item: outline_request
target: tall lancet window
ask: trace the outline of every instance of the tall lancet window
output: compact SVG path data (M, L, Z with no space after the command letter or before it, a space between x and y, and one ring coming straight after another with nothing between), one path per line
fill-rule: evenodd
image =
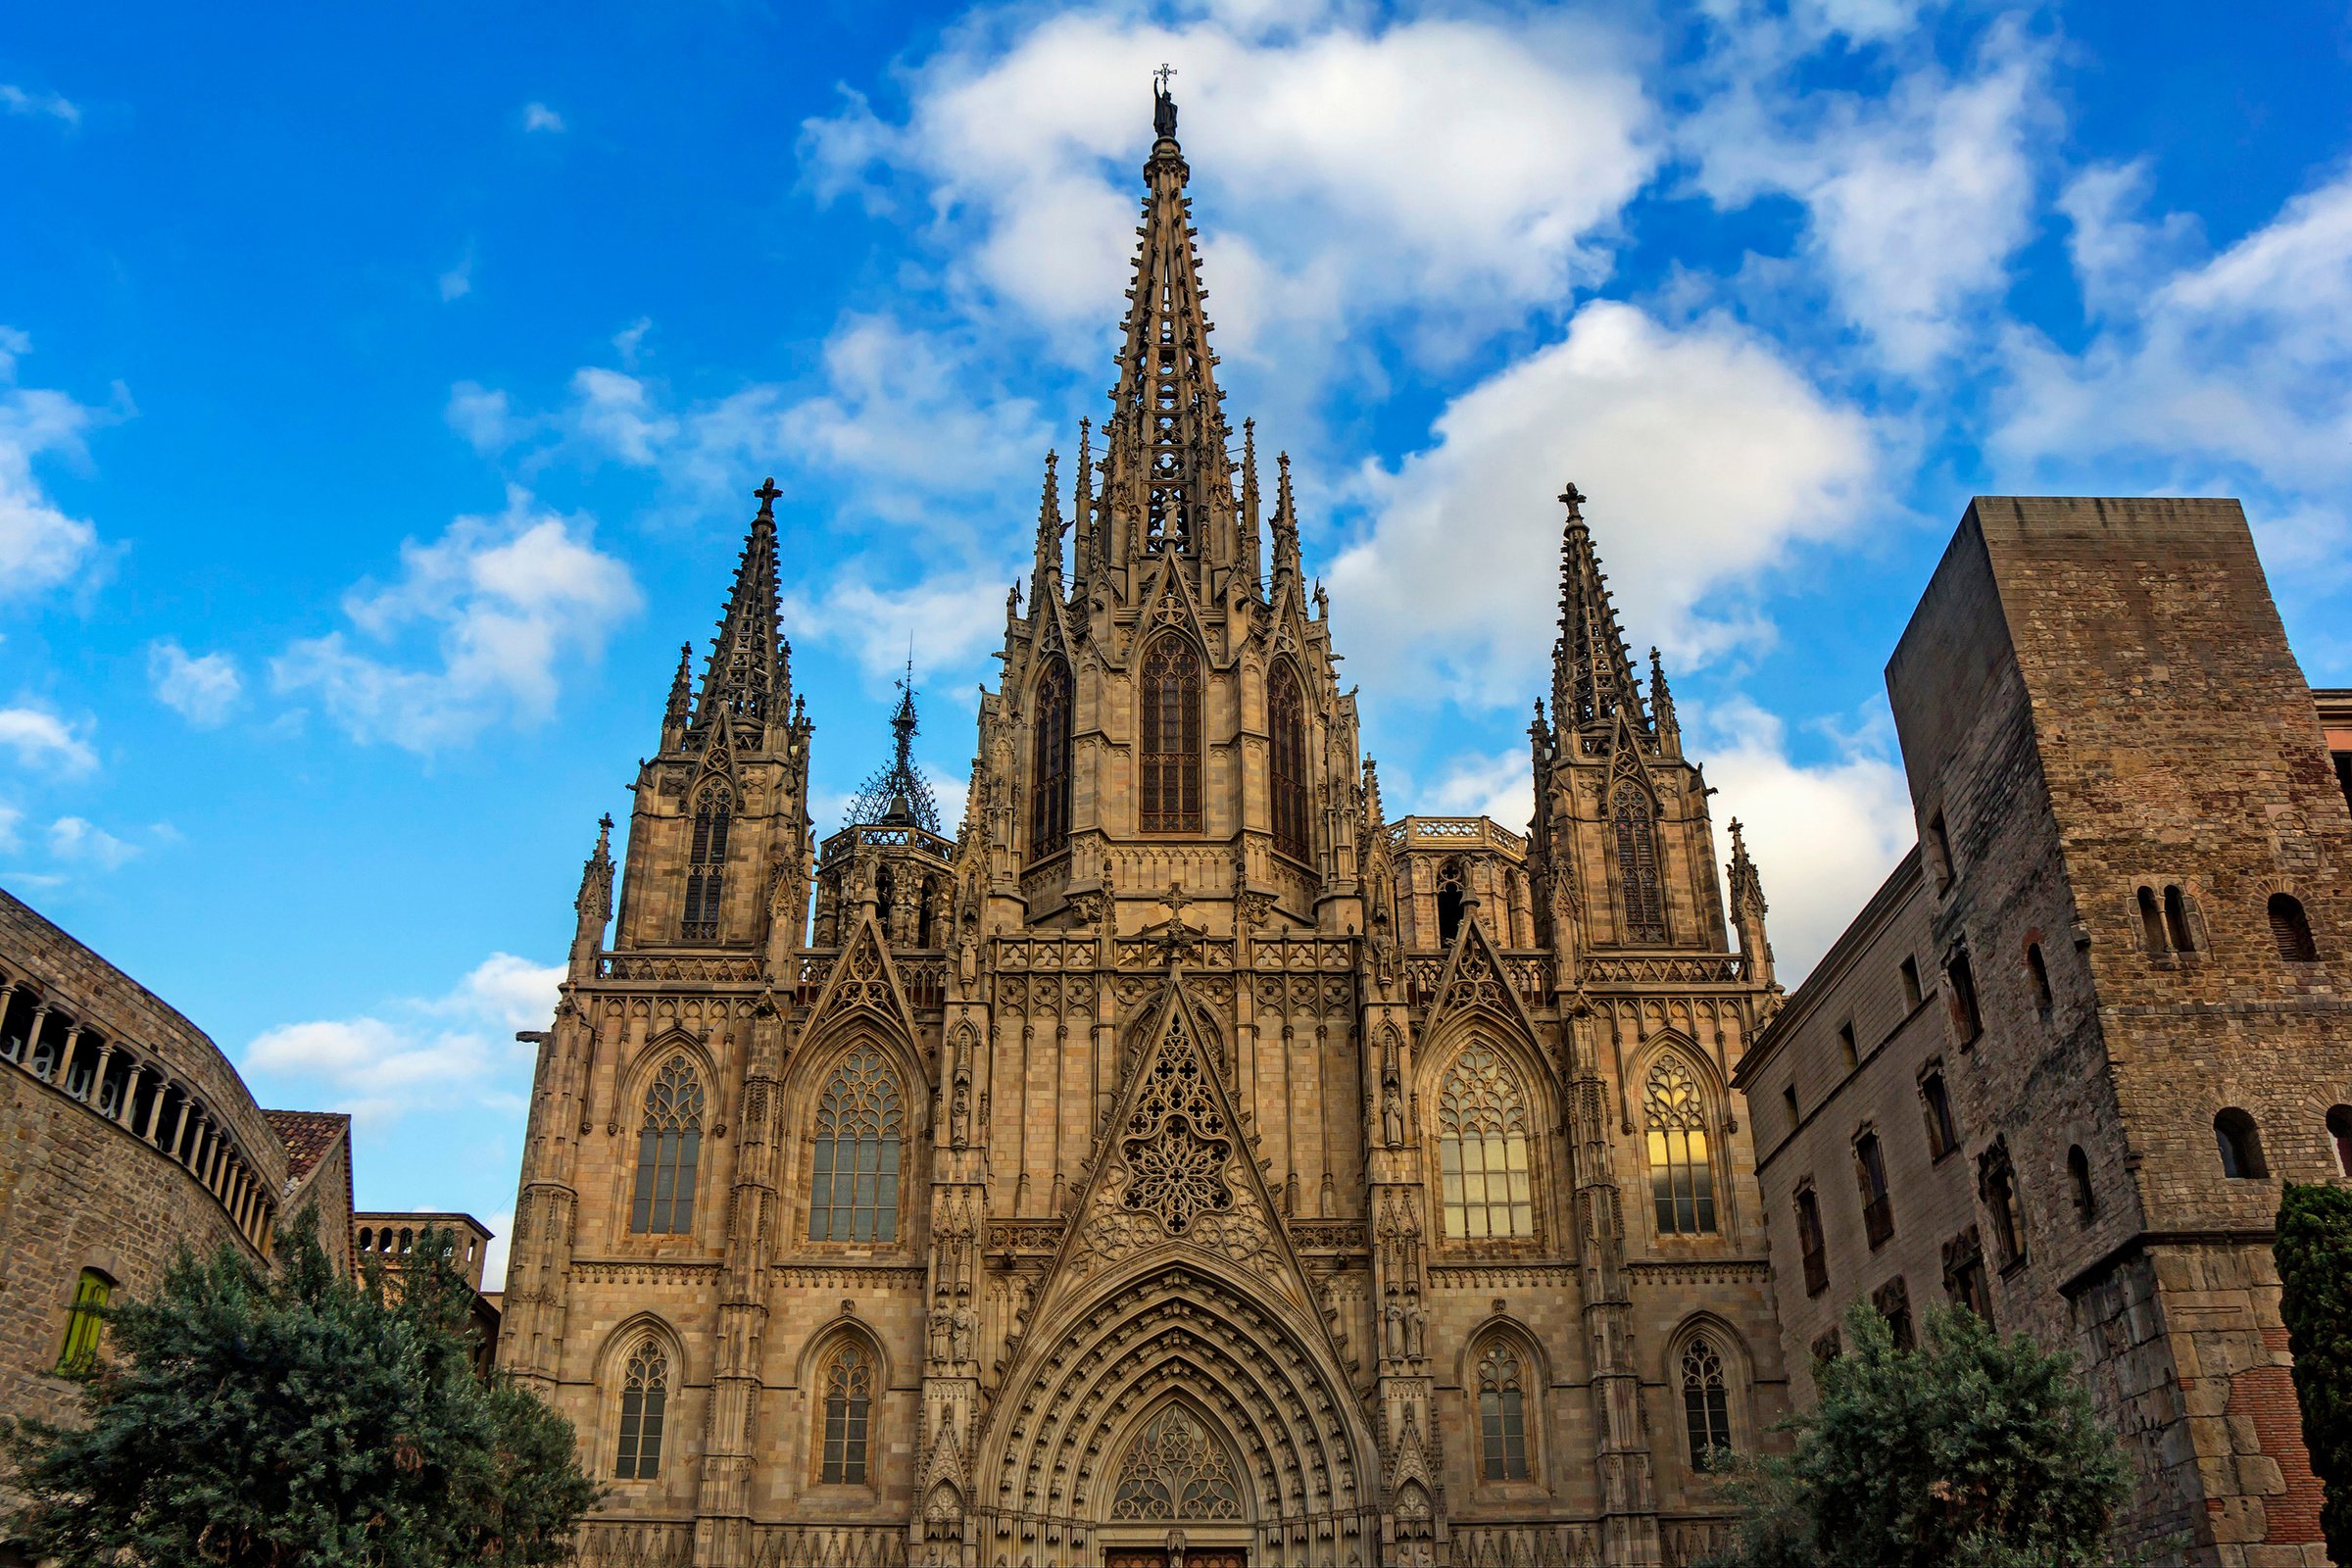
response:
M1476 1240L1533 1236L1529 1110L1519 1085L1493 1047L1474 1041L1458 1054L1443 1085L1437 1113L1445 1230L1447 1236Z
M1143 777L1141 826L1145 832L1195 832L1201 828L1201 678L1199 653L1190 640L1178 634L1163 635L1151 645L1144 661L1141 686Z
M1037 687L1033 710L1034 751L1031 838L1031 858L1038 860L1059 853L1066 845L1070 818L1072 681L1068 663L1056 656L1049 663Z
M808 1237L814 1241L888 1243L895 1240L902 1152L903 1104L899 1079L877 1047L859 1045L844 1057L826 1083L817 1110Z
M653 1480L659 1477L662 1452L669 1361L661 1344L649 1338L638 1342L624 1364L614 1475L619 1480Z
M1617 790L1613 816L1628 942L1661 944L1668 939L1663 893L1660 879L1653 809L1646 793L1630 785Z
M638 1234L686 1234L692 1231L696 1180L705 1098L699 1076L683 1056L665 1062L647 1091L634 1186L631 1229Z
M1671 1054L1660 1058L1648 1073L1644 1097L1644 1120L1657 1233L1661 1235L1707 1235L1718 1230L1706 1105L1701 1090L1686 1062Z
M1273 841L1279 852L1303 860L1308 856L1308 802L1305 760L1306 738L1303 703L1296 673L1288 663L1277 664L1269 692L1270 766Z
M1478 1364L1480 1423L1481 1475L1489 1481L1523 1481L1530 1478L1526 1434L1524 1375L1520 1358L1508 1342L1497 1339L1490 1341Z
M718 935L732 802L731 790L715 783L703 793L697 804L691 837L682 934L687 941L715 941Z

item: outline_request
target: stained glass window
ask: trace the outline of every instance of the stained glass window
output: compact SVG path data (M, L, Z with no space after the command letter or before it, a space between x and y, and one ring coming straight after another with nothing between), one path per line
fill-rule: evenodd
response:
M862 1485L866 1482L874 1377L873 1360L863 1345L846 1338L827 1359L823 1373L823 1422L820 1478L823 1483Z
M659 1477L662 1448L668 1368L666 1353L657 1342L649 1339L640 1342L632 1350L626 1362L621 1399L615 1477L622 1480L650 1480Z
M633 1196L632 1230L639 1234L686 1234L692 1231L697 1170L705 1097L699 1076L683 1056L665 1062L647 1091Z
M1691 1339L1681 1356L1681 1375L1690 1464L1694 1470L1709 1471L1719 1468L1730 1456L1733 1448L1723 1358L1711 1341L1703 1335Z
M1620 878L1626 921L1626 940L1633 943L1662 944L1668 939L1652 808L1648 798L1641 789L1628 786L1618 789L1613 811Z
M697 806L691 839L682 933L688 941L710 941L717 939L723 889L732 802L731 793L722 786L714 786L704 793Z
M817 1110L809 1222L810 1240L866 1243L894 1241L899 1200L904 1102L898 1077L877 1047L858 1046L845 1056L825 1085Z
M1044 858L1059 852L1067 842L1070 809L1071 713L1071 677L1067 662L1054 657L1038 684L1032 717L1034 732L1034 781L1030 851L1032 858Z
M1526 1404L1521 1362L1513 1348L1501 1340L1490 1342L1478 1366L1482 1474L1486 1480L1519 1481L1530 1478L1525 1423Z
M1273 840L1277 851L1303 860L1308 853L1308 796L1306 778L1304 706L1297 677L1288 662L1277 664L1269 692L1270 770Z
M57 1371L69 1374L87 1373L93 1369L102 1335L104 1311L111 1298L112 1282L101 1272L84 1269L79 1275L68 1318L67 1330Z
M1233 1465L1223 1449L1186 1407L1172 1404L1151 1418L1128 1450L1118 1473L1110 1512L1112 1520L1231 1520L1243 1517Z
M1657 1233L1664 1235L1703 1235L1716 1233L1717 1225L1708 1115L1703 1096L1687 1062L1672 1054L1661 1057L1649 1071L1644 1096L1644 1120Z
M1438 1126L1443 1207L1447 1236L1472 1239L1523 1237L1534 1235L1529 1122L1525 1101L1516 1081L1494 1049L1476 1041L1460 1052L1446 1077L1440 1098Z
M1146 832L1198 831L1200 827L1201 696L1199 653L1183 635L1162 635L1151 646L1144 662L1142 680L1142 781L1141 827Z

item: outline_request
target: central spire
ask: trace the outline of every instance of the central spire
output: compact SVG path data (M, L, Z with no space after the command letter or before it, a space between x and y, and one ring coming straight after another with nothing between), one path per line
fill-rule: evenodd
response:
M760 504L745 542L734 580L705 674L695 724L698 730L711 723L722 708L730 714L741 744L758 745L768 722L783 719L790 697L789 649L779 630L777 544L773 503L781 494L770 477L754 494Z
M1559 638L1554 651L1554 719L1564 732L1605 721L1622 710L1639 732L1648 729L1628 651L1582 509L1587 497L1571 482L1558 498L1566 510L1561 555Z
M869 777L850 804L849 822L864 825L902 825L910 823L935 835L943 832L938 807L930 789L912 760L911 743L918 730L910 653L905 676L897 683L903 697L892 719L894 759Z

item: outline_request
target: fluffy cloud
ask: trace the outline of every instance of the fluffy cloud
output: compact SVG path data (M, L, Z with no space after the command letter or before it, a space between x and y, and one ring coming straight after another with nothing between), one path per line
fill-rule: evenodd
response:
M904 587L876 586L862 564L851 563L819 597L791 596L785 606L788 622L839 640L868 674L896 674L910 653L918 671L961 666L1002 638L1007 579L985 570L931 575Z
M456 301L471 292L471 270L474 259L470 248L455 267L439 274L437 284L440 299L445 303Z
M1749 331L1713 318L1678 330L1628 305L1602 302L1584 307L1562 338L1455 397L1436 421L1436 444L1365 481L1375 519L1367 536L1339 557L1331 574L1346 645L1390 690L1423 689L1486 706L1522 703L1537 692L1554 630L1559 509L1550 499L1570 477L1592 498L1586 512L1617 584L1627 633L1695 656L1762 632L1740 609L1700 611L1702 600L1774 564L1794 541L1835 536L1858 517L1876 457L1861 416L1829 400Z
M526 104L523 113L523 127L526 132L563 133L567 127L563 116L543 103L535 101Z
M30 350L30 340L22 332L0 326L0 601L44 591L75 579L98 558L98 535L91 522L69 515L50 499L34 473L34 460L47 453L82 457L84 436L100 414L57 391L18 385L18 360Z
M157 699L177 711L196 727L214 727L224 721L242 698L243 682L235 662L227 654L216 653L191 657L176 640L165 639L149 645L148 668L150 683Z
M47 836L49 853L58 862L92 866L100 870L114 870L139 853L137 847L98 827L83 817L70 815L58 819L51 824Z
M0 747L14 753L19 764L28 770L48 768L67 773L81 773L97 765L95 752L62 718L43 710L23 706L0 708Z
M346 731L365 742L385 741L421 753L466 740L495 720L539 721L555 709L564 667L599 658L610 623L639 608L640 593L623 563L593 548L589 521L540 511L527 493L511 488L506 512L498 517L461 516L432 544L403 543L403 575L387 587L365 582L344 595L343 609L353 627L295 643L270 662L273 687L282 694L314 696Z
M77 105L59 94L27 90L18 85L0 83L0 108L9 114L53 119L71 126L79 126L81 112Z

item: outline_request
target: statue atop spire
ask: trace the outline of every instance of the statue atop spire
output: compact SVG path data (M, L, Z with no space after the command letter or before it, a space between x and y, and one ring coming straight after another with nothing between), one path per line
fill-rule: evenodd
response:
M1154 129L1156 138L1171 141L1175 139L1177 127L1177 107L1168 88L1168 79L1178 73L1173 66L1163 63L1154 73Z
M897 684L903 696L891 722L894 735L893 759L869 777L850 803L848 817L853 824L912 825L936 835L944 832L936 800L911 758L911 743L919 728L914 702L910 648L906 674Z
M781 494L770 476L754 494L761 504L749 531L707 669L694 723L697 730L712 724L722 709L731 716L740 745L760 746L770 719L782 720L789 696L788 649L779 630L777 542L772 504Z
M1571 482L1558 497L1566 511L1561 556L1559 637L1554 649L1553 720L1564 733L1606 721L1622 711L1638 731L1649 732L1630 655L1581 509L1587 497Z

